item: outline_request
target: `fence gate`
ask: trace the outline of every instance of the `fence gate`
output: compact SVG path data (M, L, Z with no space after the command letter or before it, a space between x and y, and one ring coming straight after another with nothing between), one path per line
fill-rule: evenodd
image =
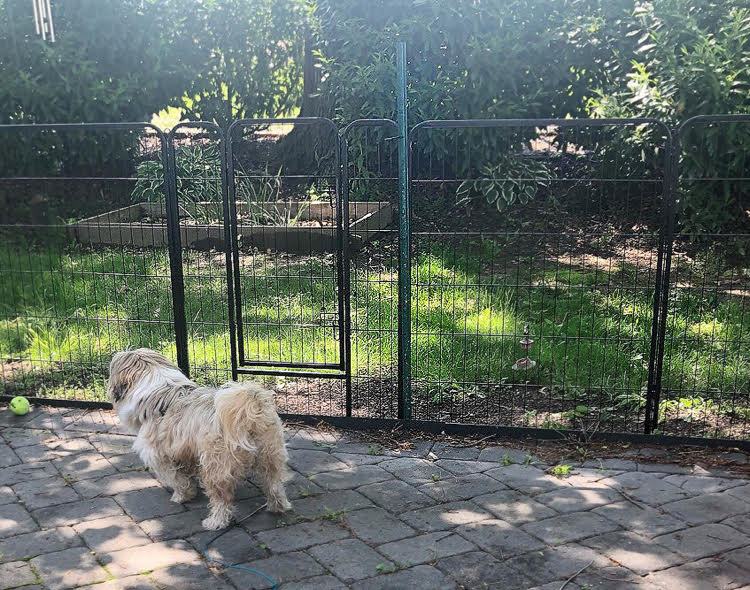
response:
M227 132L226 166L232 257L230 304L234 316L233 373L301 377L346 378L347 323L345 319L345 302L348 297L344 245L348 241L349 209L343 202L340 187L340 158L337 128L331 120L322 118L240 120L234 123Z

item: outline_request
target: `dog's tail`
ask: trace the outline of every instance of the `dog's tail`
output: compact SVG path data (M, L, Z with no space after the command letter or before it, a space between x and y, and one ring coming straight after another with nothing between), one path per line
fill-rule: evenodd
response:
M255 441L266 441L270 438L274 439L278 438L282 448L284 444L283 437L283 428L275 407L272 392L264 389L257 383L249 382L245 383L230 383L220 389L214 399L216 412L225 440L231 445L253 452L257 450Z

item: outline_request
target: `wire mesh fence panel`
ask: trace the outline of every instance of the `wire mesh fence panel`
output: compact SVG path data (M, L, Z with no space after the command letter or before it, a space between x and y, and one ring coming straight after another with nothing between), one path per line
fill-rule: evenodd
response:
M359 417L393 418L397 417L397 347L398 329L397 320L398 232L396 227L398 166L394 136L396 132L395 123L388 120L361 120L353 123L342 132L342 159L345 170L344 179L350 209L367 211L365 219L350 224L349 237L351 311L351 414Z
M344 217L339 196L339 154L337 129L329 119L240 120L229 129L229 180L234 256L233 264L237 333L237 360L240 373L262 375L277 389L280 410L290 413L339 415L345 411L344 374L345 355L343 269L341 246Z
M216 125L208 123L184 123L175 127L169 135L170 153L174 171L174 185L179 218L182 286L178 295L183 299L187 354L191 375L196 381L215 384L232 379L230 338L232 329L229 313L226 227L224 204L226 188L223 133Z
M750 116L711 116L695 118L685 122L679 132L678 191L676 197L676 221L669 274L663 353L661 398L657 409L658 431L667 434L745 439L750 435L750 263Z
M54 399L103 401L106 397L107 369L112 353L126 347L148 346L175 358L170 269L165 227L144 222L145 218L164 216L164 141L160 130L141 124L93 124L73 125L0 126L0 290L0 395L22 394ZM149 191L150 199L142 198Z
M560 429L643 432L652 338L654 334L653 311L669 132L652 121L531 120L505 121L424 122L412 130L412 269L412 336L413 414L416 419Z

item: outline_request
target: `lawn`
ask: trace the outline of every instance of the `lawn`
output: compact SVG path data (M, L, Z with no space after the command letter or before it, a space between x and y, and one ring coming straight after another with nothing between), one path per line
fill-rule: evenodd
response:
M655 260L649 255L594 255L564 248L540 252L516 236L445 238L415 234L412 273L412 367L415 412L429 418L565 427L587 418L619 421L620 428L639 429L648 372ZM169 265L165 250L84 249L75 245L13 247L6 242L0 249L0 392L102 400L110 353L127 346L147 346L174 357ZM746 429L750 403L750 346L747 335L747 293L692 284L685 279L672 290L664 367L662 418L707 424L716 433L732 435L736 424ZM335 270L332 256L304 257L255 252L243 254L240 261L245 354L248 359L336 362L339 356ZM375 243L352 260L352 369L360 414L386 415L395 402L395 392L384 408L368 401L368 383L377 378L390 393L396 390L396 267L392 245ZM193 374L203 382L227 379L230 365L224 256L219 253L185 252L185 302ZM518 344L526 324L534 341L530 355L538 364L529 371L516 371L511 366L523 354Z

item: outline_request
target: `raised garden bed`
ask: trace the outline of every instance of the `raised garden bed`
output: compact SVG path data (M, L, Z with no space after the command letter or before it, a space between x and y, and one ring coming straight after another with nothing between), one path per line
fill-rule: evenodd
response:
M336 250L337 242L334 209L328 202L238 202L238 234L241 248L249 247L294 253L329 252ZM69 228L76 240L83 244L97 246L101 245L146 248L168 246L165 204L160 203L139 203L70 224ZM182 247L201 250L224 249L224 229L220 203L198 203L194 212L181 208L180 234ZM389 202L353 202L349 204L350 230L350 245L355 248L375 237L377 231L386 227L392 222L393 210Z

